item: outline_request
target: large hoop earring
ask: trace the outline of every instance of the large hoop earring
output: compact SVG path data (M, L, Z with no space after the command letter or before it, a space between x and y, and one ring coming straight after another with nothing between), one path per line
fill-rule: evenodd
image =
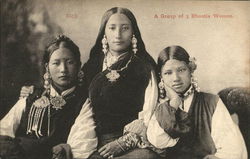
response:
M102 41L102 45L103 49L102 50L104 53L106 55L108 51L108 44L107 40L106 35L104 35Z
M191 76L191 83L194 88L197 92L200 92L200 87L198 86L198 82L197 77L196 79L192 73Z
M135 54L136 54L138 50L137 47L137 40L134 34L133 33L132 42L132 50L134 53Z
M161 99L164 99L166 95L166 93L164 85L162 78L160 82L158 85L159 89L159 94L161 95L159 95Z

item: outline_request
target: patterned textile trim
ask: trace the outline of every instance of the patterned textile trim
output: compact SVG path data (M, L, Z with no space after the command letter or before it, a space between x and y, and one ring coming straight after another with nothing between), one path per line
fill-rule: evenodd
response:
M120 148L124 151L127 151L134 148L147 148L152 150L161 156L165 156L165 149L159 149L153 146L147 139L146 135L146 131L147 129L142 120L136 120L125 126L124 131L124 135L118 139L117 140L117 141L122 148Z

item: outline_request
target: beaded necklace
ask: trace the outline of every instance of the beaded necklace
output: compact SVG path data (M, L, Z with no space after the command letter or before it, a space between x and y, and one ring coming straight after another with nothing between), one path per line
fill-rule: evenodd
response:
M189 89L183 94L178 95L183 99L181 100L183 100L187 99L189 96L193 94L195 89L193 89L195 88L191 85Z

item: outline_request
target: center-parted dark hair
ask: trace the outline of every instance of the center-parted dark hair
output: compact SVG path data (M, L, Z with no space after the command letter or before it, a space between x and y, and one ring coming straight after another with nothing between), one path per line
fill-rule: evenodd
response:
M70 50L73 54L79 68L81 65L80 56L80 52L78 47L71 39L64 35L59 35L49 43L45 50L45 52L43 58L43 64L45 67L45 64L49 62L50 58L54 51L55 51L60 48L66 48Z
M137 48L138 50L136 54L138 57L150 63L154 69L156 68L156 64L154 60L149 54L146 50L145 47L144 43L141 37L141 34L136 21L135 17L131 11L126 8L115 7L110 9L105 12L102 18L101 24L97 38L95 44L92 48L90 52L90 59L88 60L91 60L98 57L103 56L102 47L102 40L105 33L105 31L106 25L110 17L114 14L118 13L123 14L128 17L128 18L131 22L132 30L133 28L133 33L135 36L137 40ZM93 67L91 70L93 71Z
M110 9L105 12L102 18L101 24L98 35L97 36L95 44L92 48L90 52L90 56L89 59L82 69L84 73L87 83L87 84L91 84L90 83L96 74L100 71L102 67L102 62L101 64L100 59L104 58L104 54L102 51L102 40L105 33L106 24L112 15L117 13L124 14L131 21L131 25L133 30L133 34L134 34L137 40L137 48L138 50L136 54L139 58L150 64L155 71L156 68L156 64L154 60L149 54L146 50L145 47L144 43L141 37L141 34L136 21L135 17L131 11L126 8L115 7Z
M161 74L161 70L164 65L168 60L173 59L181 61L184 61L186 63L192 73L196 68L196 64L192 61L190 61L190 57L188 53L185 49L180 46L170 46L168 47L167 47L160 52L157 62L157 71L159 74L159 75Z
M130 10L126 8L114 7L105 12L102 18L101 25L99 31L99 33L97 37L96 42L90 53L90 59L92 55L93 56L97 56L95 55L98 54L102 53L102 42L101 42L105 33L106 24L112 15L117 13L124 14L131 22L133 33L137 39L137 50L138 48L137 56L147 60L154 65L155 65L155 63L151 56L146 51L144 43L141 37L140 31L138 27L137 22L134 15L133 14Z

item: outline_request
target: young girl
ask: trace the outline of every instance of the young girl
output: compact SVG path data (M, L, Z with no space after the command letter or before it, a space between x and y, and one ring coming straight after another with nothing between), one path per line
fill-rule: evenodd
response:
M96 135L94 130L95 128L93 117L92 108L86 106L82 107L87 97L87 92L78 86L78 76L81 66L79 49L75 44L75 43L65 36L60 35L49 44L44 53L43 62L45 70L44 79L44 88L35 88L31 94L27 98L23 98L18 101L4 118L0 122L0 153L1 157L6 158L33 159L48 159L52 157L52 147L61 143L66 143L71 127L74 123L75 119L78 115L82 108L83 120L82 126L86 127L81 136L83 140L82 145L86 147L82 153L86 158L96 149L97 141Z
M169 139L169 136L173 136L172 131L168 131L167 122L169 119L169 111L167 111L168 107L160 105L156 110L149 124L147 132L148 139L156 148L167 148L167 157L177 159L222 159L247 159L247 153L244 141L238 127L232 120L226 108L218 96L200 91L195 80L193 78L192 74L196 68L195 60L189 56L185 49L179 46L171 46L162 50L158 58L158 69L161 80L160 84L160 97L164 99L165 97L172 98L179 96L182 100L181 104L177 108L175 112L177 113L181 111L187 112L191 122L191 128L189 133L179 137L176 141L172 141L172 145L165 141ZM169 105L168 103L164 105Z

